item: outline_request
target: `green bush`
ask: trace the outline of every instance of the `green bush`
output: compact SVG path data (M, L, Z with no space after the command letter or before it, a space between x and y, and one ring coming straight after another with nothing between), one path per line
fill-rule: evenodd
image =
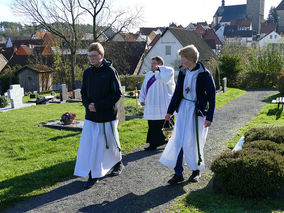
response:
M280 144L280 143L284 143L284 126L267 126L265 127L258 127L250 129L249 131L245 133L245 142L249 142L259 140L270 140Z
M239 77L240 83L240 87L243 88L247 89L266 88L272 88L277 85L277 79L279 75L278 73L270 72L264 73L266 72L243 72L237 77Z
M284 74L280 76L277 83L277 88L280 93L284 95Z
M145 77L145 75L120 75L120 79L122 86L125 86L126 88L126 90L135 90L135 88L138 81L139 88L137 89L141 89L142 84Z
M219 57L220 63L219 67L221 72L221 77L227 77L228 81L228 87L238 87L239 83L238 84L239 80L238 75L241 71L241 59L239 56L235 55L230 55L224 54Z
M284 156L284 143L280 144L278 144L272 141L268 140L256 140L258 141L254 141L247 143L245 143L242 148L245 149L247 149L252 148L261 150L266 151L271 151L273 152L281 155Z
M7 106L8 105L8 101L6 97L4 96L0 96L0 108L3 108Z
M266 197L274 193L279 191L284 184L284 157L278 154L272 152L259 150L255 149L245 149L235 152L228 152L221 155L212 162L211 169L215 174L216 180L220 186L223 192L242 197L255 198L259 198Z
M30 98L33 99L37 98L39 95L36 93L32 93L31 95L30 93Z

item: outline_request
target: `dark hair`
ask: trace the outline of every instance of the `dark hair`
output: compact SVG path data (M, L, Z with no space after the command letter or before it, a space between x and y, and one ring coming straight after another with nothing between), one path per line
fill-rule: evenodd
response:
M163 65L164 64L164 60L161 58L163 57L157 56L153 57L152 56L152 60L156 60L158 63Z

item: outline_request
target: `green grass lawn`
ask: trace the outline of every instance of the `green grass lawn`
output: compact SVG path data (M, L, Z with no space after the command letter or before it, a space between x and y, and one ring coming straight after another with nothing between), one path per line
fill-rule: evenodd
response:
M276 97L280 97L280 93L276 94L276 95L269 97L264 101L268 102L263 107L258 116L254 118L245 126L240 129L238 133L236 133L233 139L228 142L228 146L229 148L233 148L236 144L240 138L246 132L250 129L254 127L257 127L267 125L273 125L275 126L284 125L284 113L281 107L279 108L281 109L277 109L277 104L271 104L271 100L275 99Z
M40 105L8 111L0 114L0 211L14 204L19 201L44 193L48 188L53 186L60 182L65 178L72 177L81 133L69 131L50 129L41 125L50 121L59 120L61 115L67 111L77 114L76 120L84 120L84 109L81 103L66 103L60 104ZM147 122L143 119L134 119L125 122L124 124L118 127L123 154L125 154L137 147L144 145L146 140L147 126ZM228 92L217 96L217 107L221 106L233 99L242 95L245 91L229 88ZM136 99L126 99L126 104L135 105Z

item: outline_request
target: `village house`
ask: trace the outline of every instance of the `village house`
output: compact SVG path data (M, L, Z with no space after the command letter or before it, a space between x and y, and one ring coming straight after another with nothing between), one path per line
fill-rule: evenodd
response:
M284 50L284 38L280 37L282 36L277 33L278 32L273 31L271 32L265 36L261 38L257 41L257 46L261 48L267 46L267 45L271 45L273 47L277 47L283 50Z
M278 28L278 33L280 34L284 34L284 0L282 0L278 6L276 8L277 13L279 17Z
M177 51L183 47L187 45L194 44L200 52L200 61L204 63L208 62L212 57L216 57L214 53L204 40L194 31L184 29L174 28L167 28L150 50L146 53L140 69L139 68L138 74L143 74L151 69L151 58L155 56L160 56L165 60L165 65L174 67L175 70L178 70L179 64L180 66L179 57Z

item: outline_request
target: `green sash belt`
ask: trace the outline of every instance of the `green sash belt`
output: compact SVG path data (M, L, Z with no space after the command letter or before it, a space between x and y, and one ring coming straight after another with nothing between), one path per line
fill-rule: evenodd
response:
M110 120L110 124L113 136L116 143L117 147L120 153L121 150L120 147L119 147L116 139L114 134L112 122ZM105 127L105 123L103 123L104 130L104 134L106 145L106 149L110 149L109 148L107 140Z
M200 165L202 161L200 152L199 139L198 123L198 117L196 111L196 107L195 110L195 115L196 123L195 121L196 127L196 131L197 143L198 159L198 165ZM187 101L188 101L192 102L196 104L196 101L195 100L191 100L186 98L182 98L185 99Z

